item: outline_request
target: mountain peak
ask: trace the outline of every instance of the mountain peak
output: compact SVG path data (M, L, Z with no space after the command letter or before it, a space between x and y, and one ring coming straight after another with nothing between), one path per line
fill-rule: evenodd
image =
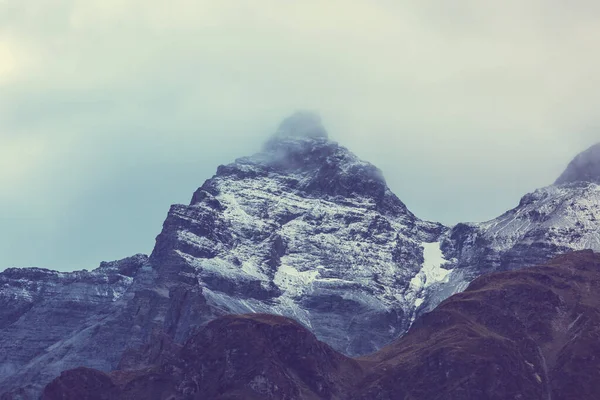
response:
M574 158L560 177L556 180L555 184L561 184L577 182L591 182L600 183L600 142L579 154Z
M319 114L311 111L297 111L297 112L286 118L282 121L274 136L279 138L284 137L297 137L320 138L327 138L328 134L322 123L321 118Z

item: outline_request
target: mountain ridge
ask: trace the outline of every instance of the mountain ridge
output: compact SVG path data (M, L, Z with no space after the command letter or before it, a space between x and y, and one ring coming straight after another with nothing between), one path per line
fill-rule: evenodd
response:
M5 350L4 369L0 370L0 392L31 385L32 394L66 368L84 366L110 371L120 365L140 366L151 363L155 343L181 344L206 323L225 314L272 313L293 317L338 351L354 356L375 352L406 332L415 320L453 294L462 291L478 275L538 264L560 253L587 248L599 249L600 186L594 182L573 182L550 186L524 196L519 205L496 219L482 223L458 224L454 228L418 219L388 187L380 170L329 139L318 115L300 112L285 120L259 153L223 166L194 193L188 205L172 205L151 255L106 264L87 274L96 275L103 285L122 282L118 298L99 295L102 301L78 302L71 297L82 293L95 298L98 287L68 278L56 280L54 288L37 302L23 300L37 291L34 278L13 279L14 271L0 273L0 304L4 306L6 326L0 326L0 348ZM63 324L55 330L32 329L42 315L52 329L54 319ZM82 312L54 318L58 309L71 307ZM129 362L121 358L129 351Z

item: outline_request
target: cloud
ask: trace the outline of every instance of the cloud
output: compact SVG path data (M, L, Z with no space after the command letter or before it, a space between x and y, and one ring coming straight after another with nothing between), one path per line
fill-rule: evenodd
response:
M0 140L0 186L4 187L8 187L19 184L35 168L43 151L44 144L30 138L5 138Z
M1 216L12 222L2 227L6 248L0 248L0 266L31 264L63 268L92 267L102 258L116 258L138 251L149 251L170 202L186 202L192 191L214 172L216 165L257 150L284 117L298 109L319 109L330 136L382 168L391 187L419 216L449 223L490 218L516 204L521 194L552 182L575 153L598 141L599 70L600 6L591 0L574 3L534 0L489 3L472 0L442 1L341 0L292 2L279 0L237 1L147 0L0 0L0 150ZM12 238L15 229L46 227L37 239ZM35 221L15 209L34 210Z
M7 81L14 74L17 67L14 55L12 50L6 42L0 42L0 83Z

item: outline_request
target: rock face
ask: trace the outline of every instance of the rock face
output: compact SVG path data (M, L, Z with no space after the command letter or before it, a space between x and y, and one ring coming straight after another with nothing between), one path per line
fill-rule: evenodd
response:
M10 269L0 273L2 311L4 314L0 328L1 369L0 392L14 392L13 398L36 398L45 384L66 369L82 366L108 371L117 367L126 348L140 348L136 367L153 358L144 355L142 346L163 332L173 337L187 335L203 323L215 317L202 296L201 289L161 278L151 267L147 256L139 255L120 261L102 264L99 268L91 272L60 273L41 269ZM187 322L179 322L180 317Z
M97 269L91 272L84 271L65 273L36 268L19 269L13 268L0 272L0 368L0 379L9 378L0 384L0 390L17 382L23 386L50 379L64 369L74 365L84 364L103 369L110 368L111 364L106 362L106 356L111 352L109 343L99 342L89 348L86 353L73 352L68 339L85 325L92 325L93 321L102 319L113 305L123 302L123 297L132 284L141 267L147 260L146 256L138 255L127 259L110 263L104 263ZM54 350L55 354L61 353L63 357L48 357L49 350Z
M429 310L448 294L459 291L476 277L487 272L511 270L544 262L554 256L572 251L588 249L600 251L600 185L594 182L579 181L546 187L524 196L516 208L491 221L474 224L458 224L446 234L442 240L442 248L447 258L455 261L446 266L454 270L444 285L436 293L432 291L428 293Z
M82 368L65 372L44 390L43 400L108 399L324 399L383 400L402 399L493 400L518 399L541 400L596 399L600 389L597 373L600 369L600 343L600 255L585 251L558 257L545 265L521 270L488 274L473 281L465 292L452 296L433 311L417 319L407 335L374 354L360 359L349 359L319 341L301 325L285 318L260 314L222 317L211 322L165 362L143 370L107 373Z
M356 356L372 353L407 332L414 320L453 294L464 290L472 280L484 273L511 270L540 263L560 253L589 248L600 251L600 209L598 177L593 166L600 162L596 150L588 150L562 175L575 176L525 196L518 207L487 223L459 224L452 228L417 218L389 189L380 171L330 139L317 114L302 111L286 119L259 153L223 166L193 194L190 205L172 205L150 258L141 256L102 265L92 272L61 273L39 269L10 269L0 273L0 392L35 394L62 371L80 366L105 371L138 369L165 362L163 348L178 349L207 322L226 314L267 313L290 317L312 331L318 339L345 355Z
M451 261L443 266L452 271L441 285L437 285L424 294L423 304L416 313L430 310L450 295L461 291L475 278L488 272L513 270L542 263L559 254L588 249L600 251L600 143L578 155L569 165L555 184L535 191L524 196L517 207L490 221L479 223L459 223L441 237L441 245L445 258Z
M303 125L303 114L284 121L278 134L268 141L261 153L218 168L217 174L196 191L189 206L177 205L171 208L150 260L160 274L197 279L209 304L228 313L260 312L285 315L298 320L339 351L352 355L375 351L407 329L414 314L413 303L421 289L412 290L409 283L421 270L424 260L424 243L435 242L446 229L439 224L421 221L389 190L380 171L321 134L316 135L312 117Z

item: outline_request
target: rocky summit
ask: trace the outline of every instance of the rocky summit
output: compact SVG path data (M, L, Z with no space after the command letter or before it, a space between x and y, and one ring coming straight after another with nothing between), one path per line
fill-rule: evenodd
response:
M414 316L414 302L419 292L410 286L410 281L421 271L424 260L424 243L434 253L440 251L436 241L446 229L443 225L423 221L414 216L388 188L381 172L374 166L359 159L347 149L321 135L314 136L316 122L313 115L299 114L286 120L260 153L218 168L217 174L195 192L190 204L172 206L150 259L159 274L182 280L193 278L201 287L209 305L229 313L268 313L284 315L296 319L338 350L350 355L365 354L376 350L406 330ZM292 135L281 134L292 130ZM308 136L297 136L302 131Z
M513 271L489 274L474 280L464 292L450 297L431 312L418 318L405 336L368 357L352 359L334 351L297 322L282 317L258 314L222 317L211 322L179 348L164 349L163 362L142 370L105 373L83 367L65 372L45 388L42 400L143 399L169 400L198 399L299 399L392 400L396 399L495 400L517 399L538 400L594 400L600 391L597 375L600 367L598 335L600 331L600 255L585 251L558 257L544 265Z
M451 228L416 217L388 187L381 171L330 138L317 114L301 111L284 120L259 153L218 167L215 175L198 188L187 205L172 205L151 254L103 264L93 271L62 273L40 269L8 269L0 274L0 391L10 396L37 396L45 385L65 370L80 367L103 371L136 371L164 361L161 348L178 349L213 319L230 314L273 314L294 319L335 351L351 357L373 353L406 333L414 321L484 273L514 270L544 262L557 254L584 249L600 250L600 217L598 151L586 151L571 164L563 175L576 176L524 196L516 208L489 222L459 224ZM87 369L94 378L105 379Z

